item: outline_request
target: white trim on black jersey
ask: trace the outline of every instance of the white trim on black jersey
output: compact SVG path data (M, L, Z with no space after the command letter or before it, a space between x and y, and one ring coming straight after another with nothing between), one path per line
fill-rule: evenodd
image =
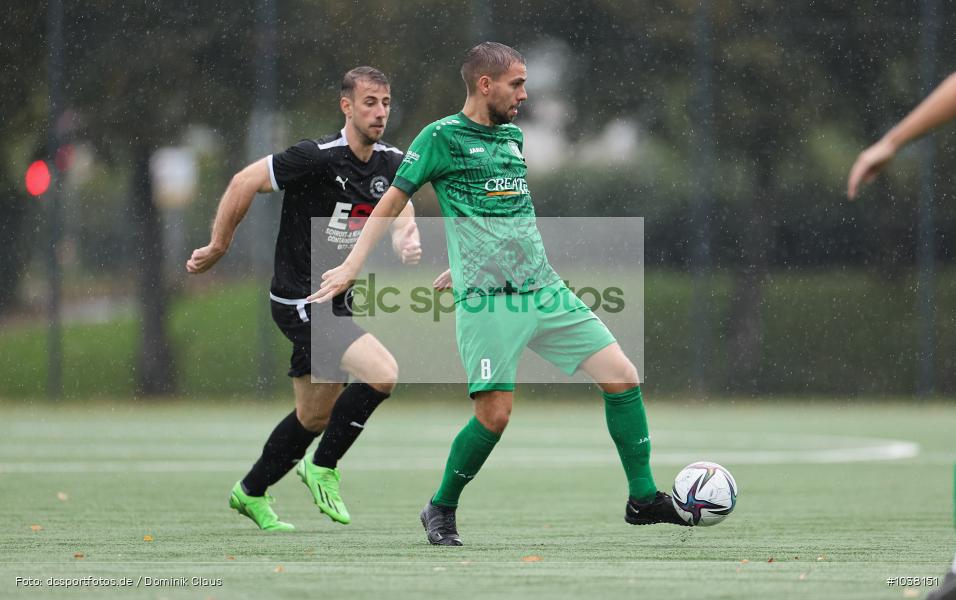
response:
M277 183L275 176L273 162L273 156L274 155L270 154L267 161L270 180L273 191L276 192L281 191Z
M334 147L347 146L348 144L347 140L345 136L345 129L343 128L340 132L341 137L338 138L330 142L324 143L317 143L317 147L321 150L323 150Z
M317 147L322 150L334 147L346 146L348 145L348 141L345 128L340 130L340 137L330 142L322 144L317 144ZM405 154L397 148L376 142L372 146L373 151L393 152L400 155Z
M378 151L393 152L400 155L403 155L403 152L397 148L388 146L378 143L373 143L373 151Z

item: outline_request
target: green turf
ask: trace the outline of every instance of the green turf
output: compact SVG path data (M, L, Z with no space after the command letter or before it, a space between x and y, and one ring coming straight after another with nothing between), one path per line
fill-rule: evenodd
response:
M0 541L0 597L295 598L517 597L526 598L919 598L926 592L886 586L886 577L943 575L955 546L952 519L953 405L806 403L649 403L657 481L664 488L687 457L725 461L741 486L738 507L728 520L714 528L634 527L624 524L625 481L606 431L597 394L582 391L581 402L546 402L519 396L510 428L478 478L465 490L458 520L465 548L433 548L426 543L416 514L438 482L449 443L470 412L469 402L417 403L407 387L375 414L364 436L341 464L343 493L354 518L350 526L337 525L320 515L294 473L273 488L280 517L299 526L294 534L264 534L227 508L228 491L255 457L272 426L289 409L285 404L217 403L38 405L0 408L0 494L4 516ZM15 577L221 577L222 587L17 590ZM898 460L812 464L822 451L845 453L859 447L880 448L887 439L920 444L917 456ZM788 453L790 464L765 464L780 453Z

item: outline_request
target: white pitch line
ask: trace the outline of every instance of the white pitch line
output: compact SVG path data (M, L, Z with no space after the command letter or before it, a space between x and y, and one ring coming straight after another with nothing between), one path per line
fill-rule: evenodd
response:
M729 465L826 464L899 460L919 456L920 448L917 443L895 440L856 439L869 443L861 446L806 450L698 450L679 452L657 451L652 454L652 464L681 466L699 460L710 460ZM225 472L241 470L248 466L248 461L229 460L179 459L173 460L149 459L124 461L106 460L39 461L0 462L0 473L134 473ZM526 448L509 447L491 457L495 468L563 468L569 466L595 466L615 464L619 461L612 448L604 450L580 450L569 454L566 447L544 448L540 447ZM403 450L422 450L422 448L404 446L393 449L387 457L380 457L366 451L354 454L343 461L347 469L360 471L425 470L440 469L443 464L443 451L431 457L395 455Z

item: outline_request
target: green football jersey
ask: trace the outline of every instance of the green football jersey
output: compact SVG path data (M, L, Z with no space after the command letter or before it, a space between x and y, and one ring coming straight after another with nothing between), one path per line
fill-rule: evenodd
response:
M522 153L523 135L516 125L486 126L473 122L461 112L427 125L411 144L392 184L412 196L425 182L431 182L436 192L445 222L450 264L456 301L469 296L530 291L556 283L561 280L549 264L535 220L535 215L526 179L527 167Z

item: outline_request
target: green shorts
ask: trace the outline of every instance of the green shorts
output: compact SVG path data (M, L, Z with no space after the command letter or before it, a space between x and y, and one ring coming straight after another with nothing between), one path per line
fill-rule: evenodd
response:
M459 350L468 379L469 394L491 390L514 391L518 364L526 346L567 374L573 374L584 360L596 352L616 341L604 323L570 290L562 283L554 285L522 294L503 294L465 298L456 304L456 334Z

